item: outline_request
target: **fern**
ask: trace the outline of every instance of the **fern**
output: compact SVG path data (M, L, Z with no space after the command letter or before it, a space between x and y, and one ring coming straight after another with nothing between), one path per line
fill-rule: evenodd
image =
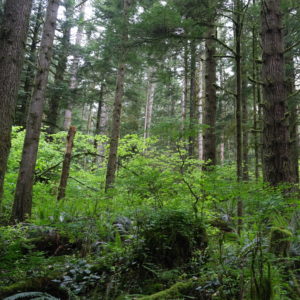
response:
M61 300L58 298L54 297L49 294L40 292L22 292L24 293L19 293L5 298L2 300L11 300L24 299L39 300Z

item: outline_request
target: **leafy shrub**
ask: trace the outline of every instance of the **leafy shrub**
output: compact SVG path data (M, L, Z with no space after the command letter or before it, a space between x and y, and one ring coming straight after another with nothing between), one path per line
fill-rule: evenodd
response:
M175 267L187 262L192 258L194 251L199 250L203 250L207 247L208 239L205 229L202 223L199 219L195 219L188 213L184 211L165 209L163 209L146 216L146 219L141 220L139 225L141 228L141 235L143 239L143 244L142 251L147 255L147 259L154 263L167 267Z

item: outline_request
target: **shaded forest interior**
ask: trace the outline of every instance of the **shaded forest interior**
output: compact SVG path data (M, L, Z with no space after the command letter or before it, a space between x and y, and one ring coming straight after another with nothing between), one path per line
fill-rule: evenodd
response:
M5 300L26 299L92 299L115 300L153 299L246 300L300 300L299 120L298 116L300 83L300 3L296 0L0 0L0 298Z

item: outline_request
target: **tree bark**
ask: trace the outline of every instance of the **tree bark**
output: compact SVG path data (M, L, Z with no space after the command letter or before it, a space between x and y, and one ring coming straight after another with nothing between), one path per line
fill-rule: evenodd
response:
M260 135L258 131L259 130L258 113L258 105L261 103L258 103L258 96L257 92L260 88L254 81L252 84L253 110L253 134L254 144L255 166L255 178L257 182L259 178L259 148L260 150L259 143L259 137ZM254 24L252 28L252 78L256 81L258 77L257 62L256 64L257 54L257 45L258 47L257 34L256 25ZM253 0L253 5L255 5L257 0Z
M72 155L73 143L76 132L76 127L72 126L69 129L67 139L67 143L66 150L63 163L61 175L60 184L58 190L57 200L60 200L65 197L65 193L69 176Z
M190 48L190 53L191 57L190 62L190 99L189 121L189 140L188 149L189 157L195 157L196 141L196 132L195 128L197 123L197 117L196 119L197 114L196 101L196 52L196 46L195 41L191 41Z
M236 148L237 182L241 181L243 176L243 153L242 130L242 68L242 61L241 40L243 23L241 15L242 13L243 0L234 0L234 14L235 22L234 31L235 53L235 65L236 93L236 108L235 106L236 114ZM242 228L243 204L241 197L238 197L237 202L237 231L240 236Z
M154 76L155 70L152 68L149 69L148 79L147 98L146 108L145 113L144 132L144 139L149 138L150 134L150 130L152 118L153 105L154 99L154 95L155 93L156 83L152 81Z
M247 90L247 82L246 75L247 75L245 71L246 66L243 64L242 69L242 84L241 82L242 88L242 142L243 140L242 147L242 158L243 162L242 167L242 177L243 181L247 181L249 180L248 155L248 135L249 137L248 130L248 111Z
M115 175L117 167L117 162L118 148L120 132L121 113L122 107L122 100L124 92L124 86L126 65L125 63L127 54L128 32L128 13L130 2L130 0L123 0L123 28L121 44L121 48L116 82L116 88L114 106L112 122L112 127L110 141L109 156L107 165L107 169L105 187L106 193L113 186L115 179Z
M264 107L263 146L263 158L264 180L274 186L283 183L292 183L296 181L291 163L289 137L289 126L287 118L287 91L285 79L285 70L284 47L283 37L282 14L280 11L281 0L262 0L261 19L262 34L261 34L263 54L262 59L262 78L264 82L264 87L263 89L265 102Z
M47 131L50 135L58 131L58 125L57 127L60 104L62 101L62 85L65 79L65 74L67 66L68 57L70 50L70 37L72 25L72 21L74 13L74 1L70 0L65 0L65 7L66 11L65 13L66 19L62 27L63 31L63 35L61 41L61 48L58 57L58 61L54 78L54 89L52 94L49 100L49 109L47 117L47 125L49 126Z
M204 64L205 59L205 55L203 53L200 57L199 62L199 70L198 74L199 78L198 77L199 83L199 92L198 99L199 97L198 113L198 124L203 124L203 110L205 95L205 72L206 74L205 67L205 62ZM199 132L198 137L198 158L199 160L203 160L203 130L202 128Z
M184 47L184 91L183 95L181 108L182 114L182 127L183 135L185 136L186 125L188 106L188 93L189 87L188 78L189 74L188 57L188 52L187 41Z
M205 41L206 60L205 61L205 88L206 90L205 95L205 99L203 115L203 124L210 126L204 129L203 140L203 160L207 162L207 166L212 166L216 165L216 135L215 131L216 121L217 100L216 95L216 61L215 57L216 53L216 47L215 43L211 37L216 34L215 28L211 27L207 33L207 38Z
M80 57L78 52L77 51L74 55L73 60L71 67L71 77L70 84L69 88L72 96L74 96L76 92L78 85L78 79L77 75L79 67L79 63ZM68 130L71 125L72 119L73 104L73 99L69 99L67 104L67 108L65 109L64 122L64 130ZM76 38L75 47L79 47L81 45L83 34L83 27L82 22L78 27L76 35ZM85 9L85 3L83 3L80 8L80 19L82 20L84 19Z
M21 97L21 105L19 111L19 118L18 116L18 112L17 110L16 120L17 124L24 127L26 126L26 121L28 113L29 106L34 82L34 78L36 61L37 47L39 42L41 27L42 26L44 13L43 0L40 0L38 6L35 20L35 24L32 32L31 43L29 51L28 63L26 73L23 92L25 94Z
M57 15L59 4L59 0L49 0L47 10L45 22L42 37L38 60L38 69L35 80L35 84L27 121L26 132L23 149L15 196L12 213L12 221L14 222L23 221L31 215L32 201L32 194L34 171L36 163L41 126L43 111L43 106L45 98L45 93L48 80L48 76L50 64L52 57L52 50L56 25Z
M14 117L16 101L24 57L25 44L29 22L29 18L32 4L32 0L10 0L5 3L3 19L1 19L0 36L0 121L0 207L3 193L4 176L6 171L8 158L11 145L11 131Z
M292 96L296 93L295 84L296 78L295 73L295 69L293 57L292 55L286 55L286 68L288 96L288 110L290 119L289 120L289 129L291 161L292 167L294 172L293 177L295 177L295 181L299 183L299 162L298 164L299 157L299 153L298 146L299 148L298 127L298 105L297 107L298 100L297 96Z

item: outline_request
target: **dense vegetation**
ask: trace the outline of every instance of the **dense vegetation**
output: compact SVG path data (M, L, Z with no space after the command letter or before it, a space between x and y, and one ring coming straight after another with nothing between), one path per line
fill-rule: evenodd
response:
M8 300L19 299L124 299L277 300L300 299L299 181L298 152L299 18L299 3L291 0L225 0L179 1L97 0L91 1L59 0L0 0L0 269L0 298Z

